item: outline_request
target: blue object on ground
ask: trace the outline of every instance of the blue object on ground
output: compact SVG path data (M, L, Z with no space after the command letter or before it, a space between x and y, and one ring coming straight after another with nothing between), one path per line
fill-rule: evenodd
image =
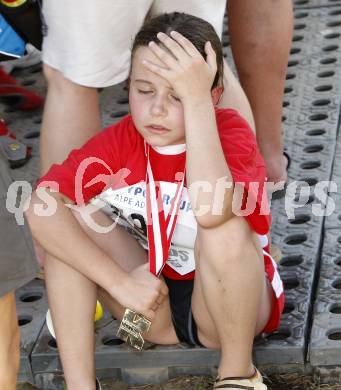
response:
M25 43L23 39L19 36L7 22L0 13L0 54L2 54L16 58L23 56L25 51Z

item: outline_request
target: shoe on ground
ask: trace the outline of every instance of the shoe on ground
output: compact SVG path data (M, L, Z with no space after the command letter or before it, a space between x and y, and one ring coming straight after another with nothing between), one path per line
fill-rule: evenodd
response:
M21 167L28 161L32 153L32 149L17 140L15 135L9 131L4 120L0 119L0 146L9 163L9 164L12 169Z
M19 69L23 68L27 68L38 64L41 63L42 59L41 51L40 51L34 47L34 46L27 42L26 47L26 52L27 54L22 57L16 59L4 61L0 62L1 65L8 74L10 74L14 69L19 68Z
M102 388L100 383L98 379L96 377L96 390L102 390ZM67 390L66 385L65 383L63 389L63 390Z

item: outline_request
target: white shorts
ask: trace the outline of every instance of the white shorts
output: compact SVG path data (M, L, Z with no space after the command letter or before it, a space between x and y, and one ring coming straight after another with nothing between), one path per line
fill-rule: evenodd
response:
M146 16L151 17L161 13L178 11L188 13L206 20L212 24L221 38L226 0L71 0L48 0L43 2L43 13L47 27L47 33L43 42L43 62L52 67L62 72L65 77L78 84L91 87L104 87L114 85L126 79L128 75L130 63L130 51L134 37L142 25Z

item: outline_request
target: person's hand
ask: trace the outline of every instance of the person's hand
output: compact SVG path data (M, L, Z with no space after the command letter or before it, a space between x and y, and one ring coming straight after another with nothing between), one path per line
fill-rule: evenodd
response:
M167 80L173 88L178 98L182 101L186 99L192 99L196 96L200 98L210 93L217 69L216 56L210 42L206 42L205 47L205 51L207 56L206 61L192 43L182 35L176 31L172 31L169 36L163 33L158 33L158 39L169 51L154 42L149 42L149 47L152 51L164 65L163 67L150 61L143 61L144 65L152 72Z
M167 284L152 274L149 270L149 262L138 267L128 274L128 276L122 283L121 287L116 287L112 294L114 297L121 305L147 317L151 322L155 317L155 313L168 294Z

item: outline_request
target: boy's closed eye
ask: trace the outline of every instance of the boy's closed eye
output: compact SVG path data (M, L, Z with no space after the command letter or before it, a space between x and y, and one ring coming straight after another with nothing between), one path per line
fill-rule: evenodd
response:
M154 92L151 90L147 90L137 89L138 92L142 94L148 94Z
M146 94L150 94L154 92L151 90L146 90L138 88L138 90L137 88L138 93L146 95ZM171 93L171 98L178 102L181 102L180 97L179 99L176 95L172 94Z
M175 101L180 102L181 102L180 98L176 97L178 96L172 95L171 96Z

